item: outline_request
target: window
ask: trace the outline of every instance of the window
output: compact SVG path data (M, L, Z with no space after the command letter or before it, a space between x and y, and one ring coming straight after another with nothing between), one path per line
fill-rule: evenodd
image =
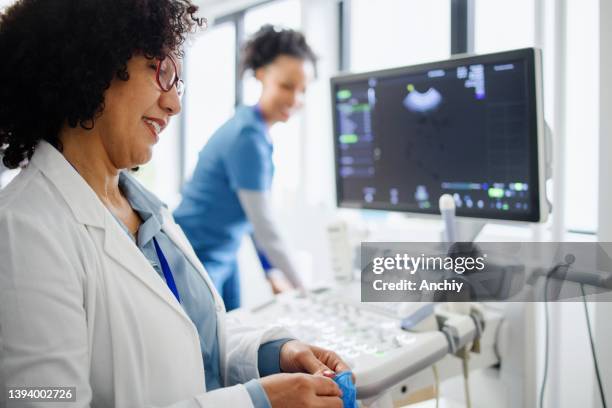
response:
M197 162L199 152L216 129L220 127L233 114L235 89L235 29L233 23L225 23L208 28L204 33L199 35L188 49L186 57L185 77L188 78L186 92L184 99L184 138L185 166L184 170L187 180L191 175Z
M262 26L266 24L270 24L277 25L288 28L299 29L301 25L301 15L300 2L297 0L279 0L256 7L250 9L246 12L244 22L245 34L247 37L255 32Z
M566 227L573 230L595 232L597 228L598 190L598 150L599 114L599 0L584 0L579 2L567 2L567 63L566 96L567 100L566 131Z
M420 63L448 58L450 54L450 0L380 0L376 1L366 0L353 0L350 15L350 71L365 71Z
M479 54L497 51L530 47L534 46L535 28L535 13L534 0L475 0L474 51Z

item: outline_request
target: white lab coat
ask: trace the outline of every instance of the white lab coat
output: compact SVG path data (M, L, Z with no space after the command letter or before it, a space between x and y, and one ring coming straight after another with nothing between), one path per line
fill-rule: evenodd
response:
M226 388L206 393L204 370L197 330L161 278L103 205L91 188L55 148L43 141L39 144L30 163L9 186L0 192L0 401L5 402L6 386L75 386L77 402L65 404L71 407L252 407L252 402L246 389L241 383L258 377L257 352L261 343L291 336L282 329L258 330L241 326L227 317L222 301L186 238L166 209L162 229L203 276L215 298L219 334L221 370Z

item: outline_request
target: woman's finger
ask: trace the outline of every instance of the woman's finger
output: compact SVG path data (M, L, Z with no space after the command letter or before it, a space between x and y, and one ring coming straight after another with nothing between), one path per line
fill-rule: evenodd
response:
M337 397L341 397L342 393L338 385L331 379L326 377L320 376L312 376L313 383L315 387L315 391L316 395L322 396Z
M313 353L308 353L301 362L303 367L308 373L318 375L316 374L326 375L329 373L333 374L334 370L330 367L325 364Z

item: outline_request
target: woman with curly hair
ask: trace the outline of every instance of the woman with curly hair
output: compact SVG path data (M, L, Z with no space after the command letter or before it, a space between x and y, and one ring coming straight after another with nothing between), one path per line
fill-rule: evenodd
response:
M215 132L201 152L192 178L183 188L183 199L174 214L177 223L182 227L200 259L209 272L228 309L240 307L240 284L236 255L243 236L252 231L258 248L262 250L265 260L282 273L286 279L269 274L268 278L275 293L290 286L302 290L303 286L298 267L284 241L271 204L270 191L274 170L272 159L273 146L267 130L274 124L287 121L300 107L306 89L308 62L316 69L316 57L302 33L265 24L245 43L242 56L242 71L251 71L263 87L257 105L239 107L231 118Z
M164 205L125 171L148 162L164 128L181 109L181 48L186 36L203 23L195 15L197 8L189 0L19 0L0 15L0 77L5 80L0 90L0 153L7 168L23 167L21 172L0 194L0 406L39 406L16 391L31 387L72 387L70 407L227 407L342 406L339 389L329 377L348 368L334 353L296 341L282 329L259 330L244 327L226 317L224 305L201 263Z

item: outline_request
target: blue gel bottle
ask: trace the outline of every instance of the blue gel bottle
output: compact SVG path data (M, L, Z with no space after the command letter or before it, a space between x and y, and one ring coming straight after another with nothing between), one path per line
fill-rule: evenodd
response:
M356 389L353 383L352 378L352 372L346 371L338 374L332 379L337 383L343 394L342 399L344 408L358 408L356 400Z

